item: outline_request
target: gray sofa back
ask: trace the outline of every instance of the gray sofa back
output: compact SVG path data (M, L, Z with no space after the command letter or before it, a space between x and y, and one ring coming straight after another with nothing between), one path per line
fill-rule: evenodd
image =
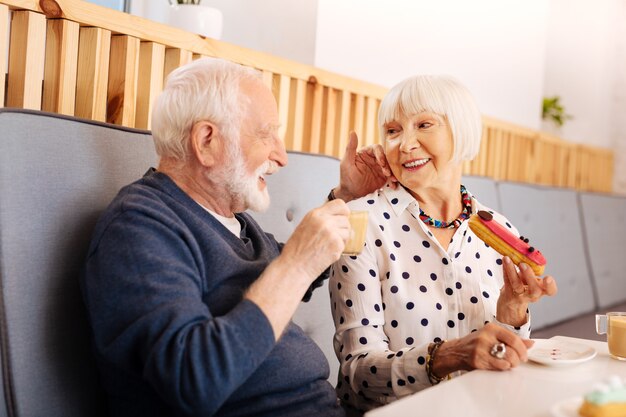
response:
M548 262L544 273L552 275L556 278L559 290L555 297L547 297L530 306L533 328L538 328L557 323L595 309L595 305L591 278L585 253L585 244L580 221L580 211L575 191L561 188L534 186L518 183L498 183L498 190L502 204L502 211L518 229L521 235L530 238L530 244L541 250Z
M622 302L626 299L626 198L609 195L590 193L579 193L583 230L586 237L589 265L594 281L598 308L605 309Z
M0 416L16 416L77 417L105 415L105 407L89 345L88 327L80 293L78 277L84 260L92 229L99 215L122 186L140 177L157 160L149 132L125 129L37 112L4 110L0 111L0 287L0 342L4 404L0 405Z

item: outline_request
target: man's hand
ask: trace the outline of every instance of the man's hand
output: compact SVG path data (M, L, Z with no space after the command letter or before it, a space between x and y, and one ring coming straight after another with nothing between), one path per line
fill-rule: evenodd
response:
M340 257L350 233L350 225L348 217L350 211L344 201L336 200L308 212L284 246L281 253L251 286L244 297L256 304L265 314L272 326L277 340L291 319L308 287L326 268Z
M313 210L306 214L284 246L279 259L284 260L313 280L331 264L338 259L342 252L350 233L350 225L348 217L350 210L342 200L336 200L327 203L320 207Z
M352 131L346 148L345 153L340 165L340 185L333 190L336 197L347 202L368 194L384 186L389 180L395 189L397 182L390 169L385 156L382 145L371 145L362 149L357 152L358 140L356 133Z

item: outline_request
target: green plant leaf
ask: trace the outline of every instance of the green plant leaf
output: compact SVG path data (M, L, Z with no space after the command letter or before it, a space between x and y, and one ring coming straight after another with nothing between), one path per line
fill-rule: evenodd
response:
M566 114L564 106L560 102L560 98L558 95L553 97L544 97L542 104L542 120L548 120L554 122L557 126L562 127L565 121L574 118L570 115Z

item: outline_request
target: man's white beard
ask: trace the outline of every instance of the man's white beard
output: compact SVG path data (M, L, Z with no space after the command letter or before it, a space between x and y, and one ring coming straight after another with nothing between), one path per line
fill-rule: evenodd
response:
M267 186L261 191L258 186L259 177L265 174L271 166L271 162L267 161L260 166L252 176L246 173L246 169L241 150L238 145L234 145L234 149L230 149L230 166L227 167L225 180L227 188L234 203L239 203L243 205L244 209L248 209L258 212L263 212L269 207L270 199Z

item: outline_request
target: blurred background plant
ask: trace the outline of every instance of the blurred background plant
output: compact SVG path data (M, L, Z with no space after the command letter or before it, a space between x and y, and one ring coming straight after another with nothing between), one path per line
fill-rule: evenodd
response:
M573 116L566 114L564 106L561 104L559 96L555 96L551 97L543 97L542 116L542 120L550 121L554 123L559 127L563 126L567 120L573 119Z

